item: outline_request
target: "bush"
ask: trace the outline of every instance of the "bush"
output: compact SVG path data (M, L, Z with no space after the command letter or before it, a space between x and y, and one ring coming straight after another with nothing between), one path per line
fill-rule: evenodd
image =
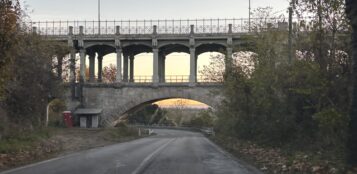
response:
M338 112L335 108L325 108L325 109L313 115L313 119L317 122L319 129L318 133L318 137L322 145L327 146L339 146L343 145L344 142L346 142L347 134L347 130L349 123L349 116Z
M63 117L63 111L65 111L66 107L65 102L62 100L59 99L55 99L48 104L50 105L49 112L49 125L51 126L58 127L62 127L64 126Z
M190 125L194 127L202 128L203 127L212 127L214 122L214 118L209 111L202 111L197 115L199 116L197 116L190 121L189 124Z

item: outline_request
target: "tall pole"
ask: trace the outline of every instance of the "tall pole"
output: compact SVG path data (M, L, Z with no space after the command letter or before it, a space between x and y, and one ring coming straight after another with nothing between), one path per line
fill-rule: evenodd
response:
M289 29L288 48L289 53L288 54L288 63L291 64L293 55L292 46L292 18L293 8L291 7L289 7Z
M100 36L101 30L101 22L100 19L101 21L100 16L100 11L101 13L100 8L100 0L98 0L98 33Z
M249 0L249 32L251 32L251 0Z

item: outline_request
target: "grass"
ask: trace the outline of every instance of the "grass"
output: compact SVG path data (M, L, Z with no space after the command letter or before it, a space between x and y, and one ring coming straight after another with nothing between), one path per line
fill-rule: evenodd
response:
M108 134L107 139L114 140L120 140L122 138L130 137L134 137L138 136L138 130L136 128L132 128L124 126L114 128L106 129L107 132L108 130Z
M18 133L9 137L5 137L1 140L0 141L0 153L13 153L20 152L26 150L31 150L39 141L43 139L47 139L51 136L51 132L46 129L42 129L44 130L38 130L30 132L26 132Z

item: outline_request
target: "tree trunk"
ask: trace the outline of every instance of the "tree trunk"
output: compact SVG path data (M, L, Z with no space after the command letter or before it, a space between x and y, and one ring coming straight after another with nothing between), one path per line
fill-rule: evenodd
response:
M63 56L59 55L57 55L57 63L58 61L57 66L57 76L58 80L62 80L62 76L63 68L62 69L63 63Z
M348 155L349 155L348 161L350 165L356 167L357 165L357 1L355 0L346 0L346 11L348 16L351 21L352 29L353 27L352 40L352 60L353 64L352 67L353 73L352 71L353 88L352 101L350 114L349 135L348 145L349 151Z

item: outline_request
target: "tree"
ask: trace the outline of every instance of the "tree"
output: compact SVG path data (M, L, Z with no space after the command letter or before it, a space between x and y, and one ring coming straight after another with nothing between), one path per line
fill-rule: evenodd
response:
M352 101L350 114L349 135L348 148L349 146L349 164L353 166L357 166L357 1L353 0L346 0L346 11L351 24L353 30L352 39L352 50L353 54L352 58L353 62L353 69L352 67L353 72L352 76L353 84L353 88Z
M299 19L300 24L298 30L304 32L298 33L300 38L307 39L299 43L300 50L308 51L320 65L321 69L326 70L333 65L336 60L336 56L338 50L342 50L349 53L349 46L345 46L349 44L349 39L340 35L350 31L349 30L350 28L348 24L345 12L345 5L344 0L300 0L294 2L293 6L296 7L295 12ZM302 35L306 35L306 37L302 37ZM307 33L304 31L309 31Z
M219 116L216 125L217 131L230 136L256 141L260 143L278 145L290 144L296 146L304 144L314 144L325 149L343 149L346 141L346 129L348 121L347 113L349 100L349 84L348 61L339 61L343 59L349 59L348 49L341 50L345 42L338 42L333 46L323 47L322 52L329 53L333 48L344 54L336 54L334 59L329 59L327 68L323 68L320 61L313 58L317 51L311 50L297 44L295 48L304 53L299 55L300 59L289 65L287 50L288 32L276 28L268 23L271 12L270 8L257 9L256 18L261 19L252 23L253 34L245 38L247 43L255 43L246 49L252 51L253 70L249 75L239 62L232 65L233 69L225 74L224 91L225 99L218 111ZM309 46L313 43L319 43L313 30L312 37L309 33L303 34L295 34L294 42L302 40ZM347 71L343 70L339 67L346 67Z
M214 82L222 82L223 80L225 68L224 56L220 55L215 55L217 56L211 56L209 65L204 65L202 70L199 71L199 73L209 81Z
M9 81L5 84L5 96L4 107L8 112L10 121L16 124L21 124L25 122L29 126L41 126L44 120L45 113L47 104L52 97L61 97L61 87L60 83L51 69L51 62L52 58L55 54L50 42L44 40L40 37L35 35L27 35L25 34L19 38L19 45L17 53L13 58L13 61L8 65L9 67L11 76Z
M0 0L0 89L0 107L6 111L7 119L11 124L21 124L26 129L31 129L42 126L45 116L46 106L49 99L55 96L60 97L63 92L59 83L55 77L51 67L52 59L56 54L56 50L62 48L62 46L55 46L57 43L44 40L39 36L28 32L28 26L23 22L24 18L21 13L21 9L19 1L15 0Z
M103 69L103 73L104 81L107 82L111 83L116 81L116 77L117 69L115 65L111 64L109 66L105 66Z
M17 37L18 39L20 32L18 29L18 25L21 17L21 11L20 6L18 0L0 0L0 102L4 97L4 86L10 75L8 71L9 71L8 65L12 60L12 56L16 51L16 46L18 43Z

